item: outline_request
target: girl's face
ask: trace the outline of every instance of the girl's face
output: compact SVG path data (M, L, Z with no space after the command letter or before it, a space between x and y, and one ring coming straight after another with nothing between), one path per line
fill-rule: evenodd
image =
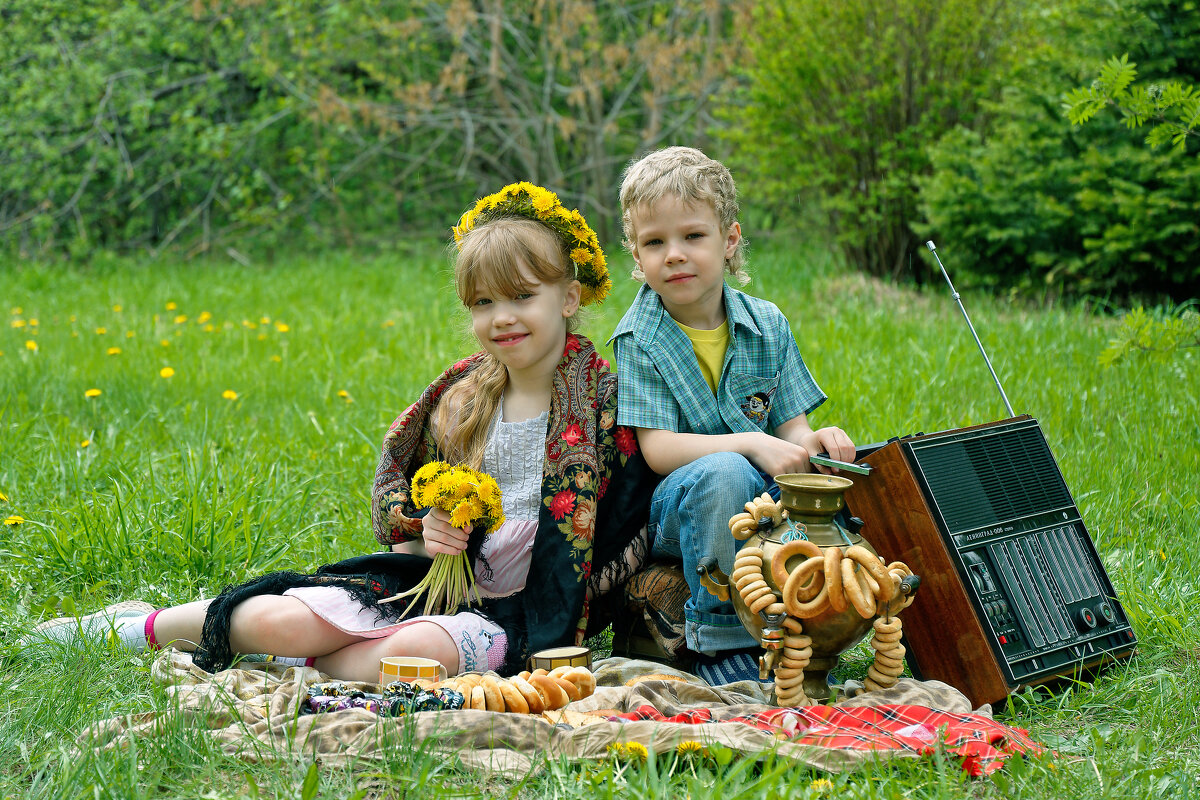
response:
M528 268L523 266L521 272L523 286L513 297L487 286L480 286L469 302L473 332L483 348L501 361L513 376L551 374L561 358L567 331L567 321L578 309L580 297L580 282L543 283L536 279Z

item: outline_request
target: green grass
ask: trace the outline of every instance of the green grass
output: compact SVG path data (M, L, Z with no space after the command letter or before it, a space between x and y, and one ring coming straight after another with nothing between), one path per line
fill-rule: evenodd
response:
M340 254L251 269L228 265L125 261L84 269L8 263L0 272L0 518L19 514L25 523L0 527L0 628L0 797L295 797L315 781L321 796L406 796L424 780L428 796L631 797L637 796L816 797L818 774L775 759L711 767L663 758L645 767L582 766L551 762L524 783L482 778L412 747L398 748L389 763L310 770L303 755L276 765L233 759L182 723L127 750L76 753L74 739L92 721L168 706L168 696L148 677L149 658L105 650L17 652L18 636L58 609L90 609L119 598L173 604L217 593L225 584L280 566L305 568L372 549L367 501L378 447L387 425L446 364L471 350L439 246L416 244L387 256ZM1197 797L1200 760L1195 745L1200 719L1199 561L1190 548L1200 540L1200 358L1184 350L1166 362L1132 358L1105 369L1096 363L1115 323L1080 307L1040 309L972 294L959 287L1016 411L1037 417L1140 637L1140 653L1127 667L1106 671L1095 683L1021 693L999 717L1058 749L1058 762L1013 762L994 779L968 780L951 758L932 758L832 777L831 797ZM825 257L788 254L781 248L757 254L751 291L772 298L793 321L807 362L831 400L814 415L816 425L839 424L862 443L1003 418L1005 410L955 304L941 285L919 294L840 273ZM637 287L619 274L613 297L583 326L601 345Z

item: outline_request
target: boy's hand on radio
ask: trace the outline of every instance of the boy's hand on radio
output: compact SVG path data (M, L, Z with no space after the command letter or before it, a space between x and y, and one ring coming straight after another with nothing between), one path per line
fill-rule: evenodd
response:
M813 453L824 453L834 460L846 462L853 462L856 457L856 449L853 443L842 429L832 426L813 431L807 445ZM827 474L838 472L834 469L814 465L814 469Z
M457 528L450 525L449 514L441 509L436 507L431 509L423 519L424 530L423 537L424 546L427 553L432 556L441 553L452 555L460 553L466 548L471 528Z
M809 451L803 446L762 432L756 436L753 451L746 455L764 472L772 476L785 474L806 472L810 470Z

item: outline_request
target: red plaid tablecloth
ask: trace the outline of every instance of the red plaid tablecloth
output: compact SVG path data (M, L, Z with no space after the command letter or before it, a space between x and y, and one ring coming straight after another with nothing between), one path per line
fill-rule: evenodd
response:
M869 707L815 706L773 709L722 721L743 723L776 734L792 743L862 751L906 750L923 755L932 754L939 743L948 751L961 756L963 769L973 776L989 774L1001 768L1008 756L1015 754L1041 754L1046 750L1021 729L1008 726L982 715L950 713L914 705L888 705ZM636 711L619 714L609 719L635 721L646 720L698 724L714 721L710 709L696 709L668 717L649 705L642 705Z

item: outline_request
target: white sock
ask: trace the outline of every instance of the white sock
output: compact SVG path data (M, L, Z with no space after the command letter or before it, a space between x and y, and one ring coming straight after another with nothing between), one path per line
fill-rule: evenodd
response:
M147 649L148 644L145 627L149 614L132 617L127 617L117 620L113 627L113 634L118 642L134 652L140 652Z

